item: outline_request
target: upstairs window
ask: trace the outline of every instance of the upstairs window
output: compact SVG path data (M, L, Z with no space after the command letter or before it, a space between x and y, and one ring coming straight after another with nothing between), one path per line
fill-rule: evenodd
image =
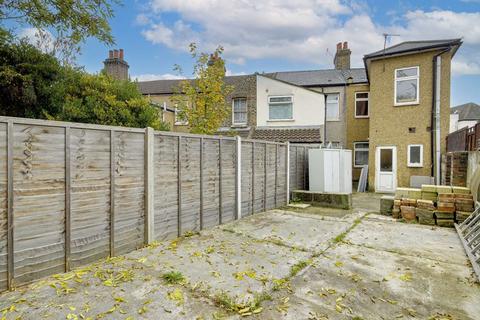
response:
M395 69L395 105L404 105L419 104L419 67L408 67L410 68Z
M293 120L293 96L268 96L269 112L269 120Z
M247 123L247 99L245 98L234 98L232 102L233 107L232 105L233 110L232 112L233 116L232 123L234 125L246 125Z
M355 94L355 117L358 118L368 118L369 116L369 92L358 92L356 93Z
M357 142L355 143L354 144L354 167L360 168L361 167L368 165L369 151L369 143L367 142Z
M326 109L326 120L329 121L338 121L339 119L339 94L327 94L327 99L326 104L327 102Z
M415 144L417 145L409 145L408 148L408 166L411 167L423 167L423 145L419 144Z

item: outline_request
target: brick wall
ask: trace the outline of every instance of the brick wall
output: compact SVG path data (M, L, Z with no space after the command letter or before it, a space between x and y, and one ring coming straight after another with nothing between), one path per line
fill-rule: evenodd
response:
M442 171L442 184L454 186L460 186L467 187L468 156L468 152L450 152L442 155L442 168L445 168Z

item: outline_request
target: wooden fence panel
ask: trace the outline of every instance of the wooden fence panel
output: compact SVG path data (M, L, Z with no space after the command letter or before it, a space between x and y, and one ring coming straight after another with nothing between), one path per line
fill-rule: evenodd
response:
M253 174L252 165L252 153L253 143L251 142L242 141L241 152L242 157L241 160L241 190L242 208L241 212L243 217L251 215L253 213L252 198L253 187L252 180L252 172Z
M181 207L181 226L182 234L191 231L200 231L200 170L200 139L195 137L185 137L182 139L181 150L181 194L182 194L181 199L182 200Z
M64 254L65 236L65 137L65 128L15 124L13 131L14 176L14 227L13 231L14 247L14 271L15 283L25 283L54 273L63 272L65 268L65 258Z
M142 246L144 242L144 174L145 170L144 151L144 134L140 133L122 132L115 132L114 136L115 142L114 166L115 183L114 187L115 205L115 218L114 222L115 238L114 245L116 254L126 253Z
M266 189L266 208L267 210L275 208L276 187L276 176L275 174L277 165L276 160L277 144L266 144L267 151L266 160L266 186L268 186Z
M222 198L222 219L221 223L227 223L235 220L236 210L235 204L236 196L235 192L236 174L236 141L232 140L222 139L222 144L221 151L222 149L221 164L222 168L221 170L222 174L221 181L222 185L221 189L222 193L221 200Z
M256 213L264 211L265 205L264 198L265 176L264 164L265 160L265 143L255 143L254 170L254 183L255 187L254 196L254 212Z
M0 123L0 291L7 290L7 261L8 257L7 252L7 123Z
M203 207L204 205L203 213L204 229L218 225L220 220L219 217L219 194L220 190L219 185L219 139L205 139L204 142L203 185L204 196L203 197Z
M164 136L156 133L154 143L154 165L155 184L154 193L155 211L154 218L154 235L156 240L161 240L176 238L178 234L178 177L177 173L178 171L177 161L178 151L178 138L173 136Z
M110 250L110 137L110 131L102 130L91 130L72 128L70 137L71 179L71 266L76 267L109 256Z
M278 145L277 166L277 185L276 190L277 188L276 199L276 207L282 206L286 205L287 198L286 193L286 185L287 181L286 170L286 157L287 147L284 145Z

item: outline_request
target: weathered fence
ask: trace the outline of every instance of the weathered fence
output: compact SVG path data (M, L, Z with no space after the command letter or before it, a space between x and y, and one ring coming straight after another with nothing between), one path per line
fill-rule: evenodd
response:
M250 140L242 140L238 137L205 136L129 128L0 117L0 291L52 274L67 271L75 267L109 256L126 253L153 241L174 238L190 231L197 231L282 205L287 202L289 179L297 180L296 174L289 174L289 144ZM302 170L295 163L296 172Z
M451 133L446 137L447 152L470 151L477 151L480 147L480 123L470 128L466 127Z
M319 144L289 144L290 154L290 165L289 172L290 170L290 175L289 190L308 190L309 171L308 170L308 150L314 148L319 148L322 146Z

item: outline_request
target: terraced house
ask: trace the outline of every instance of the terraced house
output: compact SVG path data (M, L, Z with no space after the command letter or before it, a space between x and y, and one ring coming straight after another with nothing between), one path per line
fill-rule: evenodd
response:
M358 179L362 168L368 165L368 183L370 191L391 192L398 186L409 186L414 175L426 181L440 178L440 154L445 151L445 138L449 130L450 98L450 66L451 60L462 43L460 39L404 42L369 54L364 55L364 68L350 68L351 51L347 42L337 43L333 69L266 73L226 77L225 81L235 88L228 98L231 109L231 116L219 130L220 134L237 134L243 137L295 143L328 143L334 147L353 149L354 154L352 163L354 180ZM188 131L188 125L175 117L176 110L169 100L181 80L158 80L137 83L142 93L161 106L163 117L169 121L173 131ZM108 58L105 62L106 67L113 60Z

